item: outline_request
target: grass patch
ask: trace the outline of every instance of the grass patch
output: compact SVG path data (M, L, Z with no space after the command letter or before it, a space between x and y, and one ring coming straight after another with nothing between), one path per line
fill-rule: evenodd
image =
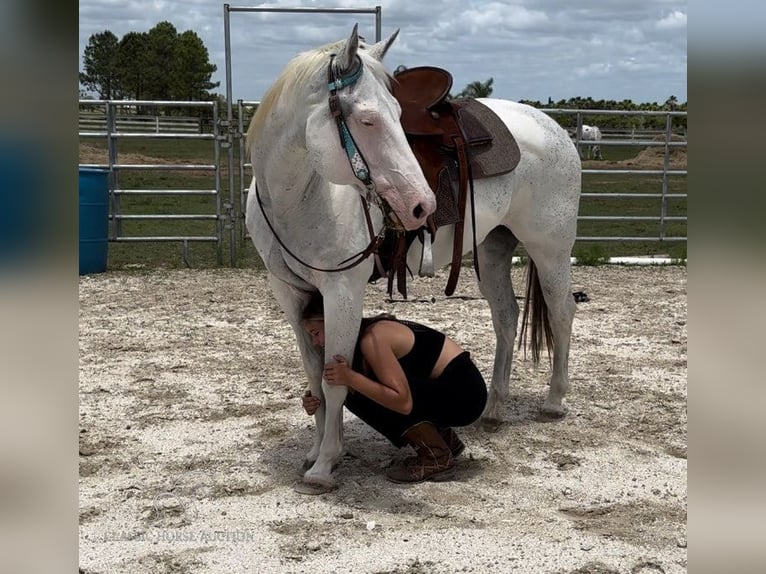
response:
M577 260L577 265L593 266L602 265L608 263L610 257L604 245L599 243L592 243L588 245L575 245L573 251L573 255Z
M664 208L665 216L680 217L687 215L687 200L683 198L666 198L664 204L662 198L646 197L636 197L626 198L609 195L622 193L641 194L657 194L662 192L662 178L657 176L594 174L584 174L583 179L583 193L601 193L601 197L583 197L580 203L579 216L608 216L617 218L626 216L656 218L652 220L582 220L578 222L578 237L647 237L647 241L578 241L575 249L585 253L599 243L603 244L610 256L655 255L665 255L675 258L683 258L686 254L686 241L673 239L686 237L687 221L659 221ZM672 176L667 181L667 194L683 194L687 192L687 180L685 176ZM655 240L662 233L664 241Z

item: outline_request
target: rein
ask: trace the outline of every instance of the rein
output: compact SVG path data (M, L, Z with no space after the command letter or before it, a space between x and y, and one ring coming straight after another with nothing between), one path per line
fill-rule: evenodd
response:
M370 237L370 242L364 250L341 261L337 268L323 268L314 266L306 262L291 251L278 235L265 210L256 181L255 192L259 207L269 228L279 244L291 257L301 264L313 270L327 273L345 271L358 265L372 254L377 252L383 240L388 221L390 216L375 194L375 187L370 175L370 170L361 152L355 142L346 123L341 109L337 91L352 85L362 76L363 66L357 55L357 70L345 77L338 71L333 54L328 67L328 88L330 92L329 105L332 117L336 120L341 144L346 153L355 176L364 184L368 198L376 203L384 214L384 224L380 232L376 236L369 210L368 199L360 196Z
M375 235L367 201L360 196L363 207L367 225L371 240L369 245L361 252L355 255L350 256L339 263L340 267L334 268L323 268L314 266L308 263L292 252L288 246L284 243L277 233L266 212L256 183L255 190L257 201L266 222L273 235L281 247L294 259L301 264L313 270L323 272L341 272L352 268L358 265L373 253L377 252L378 249L383 240L383 236L385 229L385 225L377 236ZM356 260L345 265L343 264L356 257Z

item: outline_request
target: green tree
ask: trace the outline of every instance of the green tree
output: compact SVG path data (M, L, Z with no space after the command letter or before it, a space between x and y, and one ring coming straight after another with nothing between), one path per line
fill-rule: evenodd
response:
M120 41L117 59L117 68L119 80L119 97L129 99L145 99L145 86L147 81L146 74L147 64L146 60L148 39L146 33L130 32L123 36Z
M178 34L174 25L164 20L148 31L146 38L146 93L144 98L158 100L172 100L171 86L172 82L171 73L176 52L175 48Z
M678 107L678 100L676 96L675 95L671 95L666 101L663 106L664 109L672 111L677 109Z
M492 85L494 80L491 76L486 82L476 81L467 84L463 91L459 93L456 97L461 98L482 98L491 96L493 89Z
M79 83L88 90L95 92L103 99L110 99L114 97L118 81L116 71L116 62L118 51L118 37L108 30L90 36L83 55L83 65L84 71L79 73Z
M187 31L177 36L175 48L175 55L171 69L171 94L174 99L187 100L209 100L211 96L209 90L219 86L221 82L211 82L210 78L217 69L216 65L210 63L208 51L203 42L195 32Z
M92 36L84 55L85 71L80 74L81 86L97 92L105 99L177 100L208 101L212 96L209 90L218 86L220 82L212 82L211 78L218 68L209 62L209 52L195 31L187 31L179 34L172 22L162 21L147 32L128 32L119 41L115 35L108 31Z

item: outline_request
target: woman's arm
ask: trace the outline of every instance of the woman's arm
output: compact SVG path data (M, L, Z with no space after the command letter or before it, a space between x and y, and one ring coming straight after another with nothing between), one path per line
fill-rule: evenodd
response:
M397 334L394 328L381 324L376 324L362 337L360 348L365 359L375 373L380 382L374 381L362 374L352 370L342 356L335 356L335 362L326 364L324 374L328 384L338 384L347 386L364 395L385 407L401 414L409 414L412 409L412 398L407 378L398 361L393 349Z

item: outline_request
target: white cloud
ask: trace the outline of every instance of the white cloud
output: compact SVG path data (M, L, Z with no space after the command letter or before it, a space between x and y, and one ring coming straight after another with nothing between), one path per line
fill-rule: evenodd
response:
M670 30L686 29L687 25L687 17L686 13L679 11L674 11L669 14L657 22L657 28L662 29L672 29Z
M573 70L575 77L586 79L601 76L606 76L610 74L612 70L612 64L605 62L594 62L582 67L578 67Z
M645 60L629 57L619 61L617 64L617 68L622 71L633 72L644 71L656 69L657 65L655 62L650 62Z
M476 8L467 10L458 16L457 20L463 22L471 29L472 33L478 33L491 34L493 30L508 28L517 30L531 27L548 22L548 17L543 11L529 10L520 5L495 2L487 2Z
M563 99L575 96L634 101L664 101L670 92L686 100L686 0L506 0L378 0L366 4L357 0L271 0L268 5L283 7L335 7L382 6L382 33L385 38L398 27L402 32L387 57L388 67L426 65L442 66L453 73L456 92L472 81L494 77L494 94L499 97L536 100ZM375 17L370 14L277 14L231 13L233 97L258 100L281 68L296 52L347 36L354 22L359 22L361 33L370 40L375 36ZM221 82L218 92L225 93L225 59L222 3L200 0L81 0L79 4L80 22L80 58L90 35L108 29L120 36L130 31L147 31L164 19L173 23L179 31L193 30L200 35L218 69L212 80ZM257 2L232 3L235 5L267 5Z

